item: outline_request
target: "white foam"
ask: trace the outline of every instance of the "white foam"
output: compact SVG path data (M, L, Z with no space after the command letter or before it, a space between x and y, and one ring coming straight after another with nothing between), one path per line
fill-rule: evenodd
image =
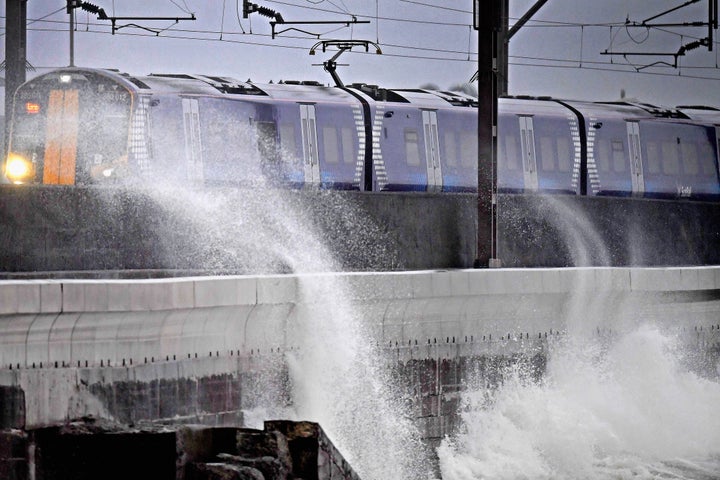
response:
M713 413L720 400L720 383L700 377L686 369L673 338L651 326L642 326L614 341L607 349L598 343L577 342L558 345L551 353L545 378L538 384L525 380L521 374L512 375L496 392L477 390L468 392L464 398L468 409L463 415L465 432L452 439L445 439L439 452L443 480L492 479L660 478L662 470L670 478L682 478L692 468L710 469L720 475L720 418Z

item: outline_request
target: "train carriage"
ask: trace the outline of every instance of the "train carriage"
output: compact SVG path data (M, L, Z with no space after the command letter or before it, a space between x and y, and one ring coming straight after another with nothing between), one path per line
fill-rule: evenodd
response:
M13 183L72 184L143 182L150 184L177 183L193 185L271 185L280 187L398 191L471 192L477 189L477 99L461 93L420 89L387 89L365 84L331 87L312 82L251 83L226 77L180 74L127 75L116 71L85 68L64 68L37 77L23 84L16 92L8 154L3 169L4 179ZM628 102L600 103L524 97L499 99L497 176L500 193L612 196L713 200L720 198L718 167L720 117L716 108L692 106L667 111L650 105Z
M101 165L108 164L123 165L127 163L128 145L132 112L136 109L137 96L132 94L132 85L121 77L116 78L102 71L63 70L44 75L25 84L18 89L15 98L9 152L5 167L6 176L15 183L73 184L88 181L94 176L102 175Z
M498 188L500 192L515 193L554 193L575 194L579 193L580 157L581 149L577 117L571 110L553 100L516 97L500 99L498 122Z
M174 74L131 77L111 71L83 69L63 69L34 79L20 87L16 95L16 108L5 173L13 183L79 184L146 179L154 183L179 182L190 184L249 184L269 180L287 185L334 188L357 188L362 172L358 173L358 127L351 105L360 103L350 94L318 85L267 85L268 93L251 83L220 77Z
M588 195L631 196L653 198L692 198L700 200L716 199L720 195L718 175L718 150L715 138L715 128L701 121L692 121L679 110L663 110L650 105L626 102L593 103L583 102L573 102L574 106L581 112L586 121L588 180Z
M413 190L439 192L473 191L477 186L477 136L476 103L475 99L451 92L440 92L418 89L414 90L395 90L385 94L381 108L385 110L375 134L379 137L379 145L387 175L387 181L383 188L389 190Z

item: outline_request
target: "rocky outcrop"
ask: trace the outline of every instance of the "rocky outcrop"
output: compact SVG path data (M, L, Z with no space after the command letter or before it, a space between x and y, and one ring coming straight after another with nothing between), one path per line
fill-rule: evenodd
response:
M328 480L332 479L359 480L357 475L335 447L318 424L310 422L266 421L263 430L236 429L236 441L234 445L217 437L224 435L216 430L200 430L186 429L181 434L184 439L184 479L191 480L259 479L266 480Z
M263 430L243 428L223 427L150 425L132 428L115 423L88 417L62 425L37 429L26 433L18 430L0 431L0 480L72 480L98 478L109 479L162 480L360 480L317 423L306 422L276 421L266 422Z

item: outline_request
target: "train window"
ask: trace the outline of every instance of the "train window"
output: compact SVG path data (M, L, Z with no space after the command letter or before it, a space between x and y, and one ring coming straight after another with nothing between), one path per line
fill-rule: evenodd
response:
M477 132L472 132L462 131L460 135L461 158L462 166L471 168L477 166L478 157Z
M279 159L279 154L277 146L277 129L274 122L257 122L258 144L258 150L264 163L277 163Z
M457 156L456 139L455 132L447 131L444 136L444 158L448 166L457 166Z
M353 137L353 133L352 129L344 126L341 130L342 152L342 161L347 164L355 164L355 155Z
M280 126L280 143L282 156L289 163L296 160L297 150L296 132L293 124L285 124Z
M652 174L656 174L660 172L660 157L657 142L648 141L646 144L646 151L647 153L645 161L646 161L648 173Z
M338 141L336 127L322 127L323 143L323 149L326 162L333 164L339 163Z
M595 150L596 154L595 155L596 163L599 171L605 173L610 172L610 165L608 147L608 140L596 140Z
M689 175L696 175L700 172L700 168L697 153L697 146L693 143L688 142L684 142L680 144L680 145L683 168L685 173Z
M540 146L540 151L541 169L546 172L555 171L555 155L553 145L553 138L544 136L539 138Z
M562 172L569 172L573 163L572 152L569 139L565 137L557 137L557 150L558 166L558 170Z
M679 158L676 140L669 142L662 142L661 149L662 147L662 172L666 175L677 175L679 172Z
M413 166L420 166L419 138L418 131L414 129L405 129L404 134L405 143L406 151L406 161L408 165Z
M228 121L227 117L215 124L217 111L211 106L203 107L203 124L200 123L200 105L198 99L182 98L183 120L185 151L185 167L178 170L179 175L185 169L184 176L189 180L200 183L207 179L214 181L222 177L227 178L231 177L230 171L232 162L228 160L224 147L223 137L231 132L227 125Z
M702 141L698 146L700 163L700 167L703 175L708 176L716 175L716 170L714 158L715 158L715 153L712 148L712 144L708 142Z
M614 172L622 172L626 171L626 160L625 155L624 144L621 140L616 140L611 142L612 153L613 169Z
M505 157L507 169L511 171L517 171L519 168L519 157L517 139L511 135L507 135L504 139L505 153Z

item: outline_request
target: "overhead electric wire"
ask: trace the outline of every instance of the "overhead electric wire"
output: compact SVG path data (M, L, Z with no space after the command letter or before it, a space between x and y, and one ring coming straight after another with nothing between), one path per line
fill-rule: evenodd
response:
M270 34L246 33L239 17L239 0L236 0L236 13L238 17L238 25L243 32L229 32L224 30L224 7L221 31L204 30L172 29L173 34L167 33L168 27L159 33L144 33L129 31L115 32L114 35L161 38L186 41L213 41L254 46L298 50L308 50L306 46L285 44L273 42L238 40L236 36L254 36L254 38L271 38ZM565 69L581 69L619 73L634 73L714 80L720 80L716 77L689 75L681 72L679 76L676 70L671 73L658 72L659 67L653 67L653 71L639 71L637 66L629 63L591 61L585 58L575 59L549 58L526 56L510 56L509 65L517 67L554 68ZM472 52L469 44L467 50L458 50L383 43L384 51L383 55L389 57L435 61L476 63L477 52ZM595 23L561 22L545 20L532 20L525 27L555 28L562 27L576 28L593 27L607 28L626 27L625 23ZM368 15L356 15L356 17L373 19L378 23L382 21L394 21L415 24L428 24L455 27L471 28L470 23L454 23L385 17L381 17L376 12L376 16ZM335 14L351 15L344 1L340 0L345 8L345 12L306 5L298 5L279 0L262 0L271 3ZM46 23L67 25L67 21L46 20L47 18L64 10L64 7L42 17L29 21L28 25L36 23ZM111 35L110 31L91 30L90 27L108 27L105 23L88 23L87 31L82 33L105 35ZM683 70L703 71L718 71L717 54L715 67L691 66L682 66ZM437 56L394 52L393 49L437 53ZM694 37L670 30L653 27L657 31L687 38ZM281 39L306 41L315 40L307 37L284 35ZM66 32L66 29L38 28L32 27L30 31ZM328 0L318 2L306 1L313 5L319 5L326 1L337 9L342 10L336 3ZM398 0L402 2L423 5L419 0ZM451 58L447 55L463 55L465 58ZM222 37L206 38L201 35L218 35ZM174 0L169 0L179 8L184 9ZM364 54L370 53L354 51L349 53ZM434 5L423 4L428 7L434 7ZM187 3L183 0L185 6L188 12ZM0 36L5 35L3 31Z
M550 26L564 26L577 28L592 27L625 27L625 24L603 23L564 23L544 21ZM62 8L36 19L29 19L28 25L38 22L51 23L55 23L65 25L67 22L63 20L46 20L46 18L62 11ZM700 37L677 32L664 28L654 27L655 30L672 35L685 37L695 39L700 39ZM198 30L190 30L178 29L181 31L216 33L227 33L223 31L218 32ZM469 28L470 24L457 24L453 23L445 25L452 26L460 26L464 28ZM107 24L101 23L93 23L93 25L104 26ZM245 34L244 29L238 19L239 25ZM412 22L425 22L414 20L404 20ZM401 19L389 19L395 21L404 21ZM238 5L240 0L236 0L236 5ZM239 8L235 10L239 15ZM431 22L434 24L438 24L438 22ZM382 19L388 17L379 17ZM715 41L714 44L720 43ZM412 46L407 47L412 49ZM6 17L0 17L3 19Z
M287 45L275 43L270 43L243 41L224 38L209 38L164 34L160 38L178 40L201 41L209 41L222 42L255 46L264 46L278 48L294 49L307 51L309 47L303 46ZM390 57L394 57L443 61L468 61L465 59L416 55L396 54L387 52L383 52L383 56ZM125 31L115 33L116 36L132 36L139 37L158 38L154 33L136 33ZM89 30L80 33L87 34L109 35L112 33L103 31ZM33 31L56 32L63 33L65 30L56 29L34 28ZM225 32L225 36L236 35L244 35L240 33L234 33ZM252 36L268 37L271 35L260 34L252 34ZM370 54L367 52L356 52L354 51L349 53L364 54ZM311 40L302 36L301 40ZM457 52L460 54L467 54L467 52ZM173 30L173 32L179 32L182 30ZM300 39L300 37L293 37L293 39Z
M611 22L591 23L569 22L564 22L552 20L529 19L526 24L523 25L523 28L561 28L568 27L566 28L579 27L621 27L627 24L624 22ZM517 21L520 18L509 17L509 20Z
M580 69L618 73L626 73L669 76L708 80L716 80L720 81L719 77L692 75L651 71L637 71L635 66L628 64L624 64L583 60L583 66L578 65L578 59L565 59L522 56L510 56L509 65L520 67L552 68L565 69ZM162 38L178 40L183 40L213 42L219 42L295 50L307 50L306 46L284 45L276 43L253 42L237 40L212 38L205 38L165 34ZM383 56L407 59L417 59L448 62L463 62L475 64L474 60L459 58L436 57L423 55L414 55L383 52ZM118 32L114 35L145 37L155 38L155 34L124 32ZM715 67L695 67L691 66L682 68L690 70L719 70ZM40 31L63 32L57 29L32 29ZM91 30L83 33L110 34L109 32L95 31ZM369 52L350 52L362 55L369 55ZM536 63L528 63L521 60L528 60ZM614 65L620 68L609 68ZM554 62L552 63L537 63L538 62ZM586 66L588 65L600 65L598 66ZM519 59L519 62L512 59Z
M169 0L172 4L179 8L179 9L185 13L189 14L193 14L193 13L189 8L186 1L182 0L184 5L184 8L178 4L175 0Z
M431 4L418 1L414 0L399 0L400 2L409 3L417 5L422 6L433 8L440 9L447 11L459 12L465 14L472 15L473 11L459 9L447 7L446 5L440 4Z
M343 3L344 9L340 7L332 1L330 0L317 0L319 1L306 0L306 2L316 5L318 5L326 1L338 9L337 13L350 14L348 10L347 6L345 6L343 1Z
M295 8L306 9L323 12L336 14L340 13L350 15L354 15L347 11L345 12L317 7L313 7L305 5L301 5L293 4L285 2L273 0L263 0L264 2L269 3L273 3L288 6ZM312 1L307 3L313 3ZM333 4L336 8L338 7Z
M197 29L175 28L174 31L184 33L193 33L205 35L252 35L266 37L272 37L268 34L256 33L249 34L243 30L239 32L220 30L205 30ZM468 54L467 50L458 50L426 47L415 45L403 45L391 43L383 43L384 46L395 48L409 49L422 51L433 52L459 54ZM66 21L56 20L48 20L36 19L30 23L35 23L39 22L62 25L66 25ZM309 40L308 37L285 35L278 38L297 40ZM105 23L94 22L88 25L98 27L106 27ZM682 34L668 30L662 30L666 33L679 36ZM694 39L698 39L701 37L693 37L689 35L684 35L688 38ZM43 31L53 31L53 29L47 29ZM717 40L713 44L720 44ZM471 52L472 55L476 55L476 52ZM98 34L104 32L94 32ZM242 28L242 24L238 25ZM59 29L56 31L63 31Z
M261 46L306 50L308 47L272 43L232 40L213 38L206 38L194 36L172 35L164 34L161 38L177 40L202 41L216 41ZM440 49L394 44L383 44L389 48L406 49L442 53L477 56L477 52L472 52L444 49ZM413 55L387 52L383 55L392 57L444 61L468 61L467 59L430 56L426 55ZM577 63L579 59L564 59L535 57L511 56L511 58L524 58L537 61L572 63ZM198 33L204 35L218 35L219 31L205 30L176 29L172 32L183 33ZM124 32L115 32L116 35L151 37L156 38L157 34ZM62 29L42 28L30 28L31 31L64 32ZM618 63L606 62L593 62L583 58L582 63L594 64L615 65ZM222 32L227 36L250 35L242 32ZM307 37L288 36L286 39L308 41ZM109 34L111 32L92 30L80 33ZM269 38L270 34L260 34L254 33L253 36ZM90 24L94 26L106 26L103 24ZM63 22L46 21L50 23L65 23ZM702 68L713 69L716 67L699 67ZM628 63L628 67L636 68ZM551 66L545 63L545 67ZM557 67L565 67L563 64ZM692 66L687 66L686 68L692 68ZM617 69L609 69L615 71Z
M63 7L59 9L45 15L37 19L30 19L28 20L26 25L30 25L34 23L42 21L46 18L56 14L66 9ZM5 33L7 32L3 32L0 36L1 37L7 34ZM2 16L1 19L6 20L6 16Z
M179 28L174 28L172 31L187 34L195 34L211 36L221 36L220 40L224 40L225 36L250 35L260 37L272 38L270 34L256 33L249 34L244 31L210 30ZM437 48L425 47L414 45L405 45L390 43L382 43L384 47L442 53L462 55L467 55L467 50L457 50ZM280 39L308 41L316 41L316 39L305 36L289 35L283 35ZM34 28L30 31L65 32L60 28ZM88 26L98 28L103 28L107 26L105 23L91 22ZM42 23L47 23L61 25L66 25L66 22L57 20L47 20ZM95 33L102 34L104 33L111 34L102 30L88 30L80 33ZM197 39L207 40L207 38L195 37L188 37L186 39ZM158 35L154 34L143 34L144 36L155 37ZM127 34L129 32L115 32L115 35ZM172 38L164 34L161 38ZM334 29L324 33L329 33L338 29ZM478 55L475 51L471 55ZM339 28L348 28L344 26ZM269 47L274 44L268 44Z
M241 29L241 30L244 35L246 33L242 24L240 15L239 4L240 0L236 0L236 16L238 24L238 25Z
M640 71L635 70L592 67L581 66L577 65L548 65L542 64L520 63L509 62L510 65L518 67L548 68L569 69L578 69L616 73L622 73L638 75L642 75L663 76L667 77L695 79L713 81L720 81L720 77L711 77L695 75L688 75L684 74L680 75L676 73L670 73L647 71L646 70ZM616 66L621 64L612 64Z
M353 14L351 15L357 18L372 19L397 22L401 22L417 24L424 24L450 26L459 26L466 27L471 23L467 22L462 23L452 22L440 22L432 20L419 20L377 16L370 14L365 15L363 14ZM298 5L279 0L263 0L267 3L270 3L294 7L295 8L301 8L314 10L329 13L337 14L337 11L302 5Z

